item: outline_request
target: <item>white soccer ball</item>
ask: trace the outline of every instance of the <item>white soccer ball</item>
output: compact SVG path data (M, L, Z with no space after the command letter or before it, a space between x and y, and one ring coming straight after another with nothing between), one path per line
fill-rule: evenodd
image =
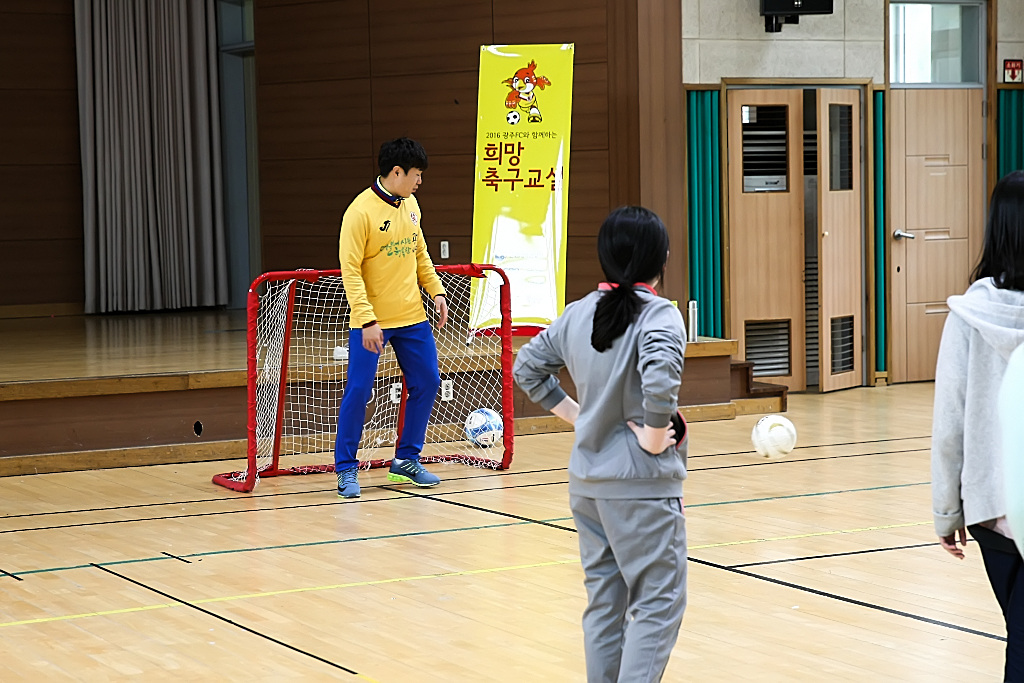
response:
M761 418L755 425L751 434L751 441L758 454L767 458L780 458L790 453L795 448L797 440L797 430L791 421L782 415L774 414Z
M511 125L515 125L519 123L521 118L520 113L515 110L508 112L506 118L507 122Z
M467 418L465 424L466 435L469 441L481 447L490 447L501 441L503 434L503 424L500 414L490 409L482 408L473 411Z

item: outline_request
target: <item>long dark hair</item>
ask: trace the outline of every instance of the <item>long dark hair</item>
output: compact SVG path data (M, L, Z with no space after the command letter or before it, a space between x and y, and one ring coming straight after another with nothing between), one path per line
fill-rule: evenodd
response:
M1024 291L1024 171L1014 171L1001 179L994 188L985 230L982 257L972 276L972 282L991 276L997 288Z
M600 352L610 348L616 339L622 336L630 324L634 322L643 304L643 300L634 289L634 283L648 282L663 274L669 246L668 234L662 221L655 213L643 207L628 206L615 209L603 222L598 235L598 256L607 281L614 286L599 299L594 317L591 341L593 347Z

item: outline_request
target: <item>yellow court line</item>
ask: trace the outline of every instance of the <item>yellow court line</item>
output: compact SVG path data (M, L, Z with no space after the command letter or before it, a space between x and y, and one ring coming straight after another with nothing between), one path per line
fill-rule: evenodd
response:
M355 587L361 587L420 580L474 575L579 563L577 559L568 560L453 572L357 582L273 591L203 599L190 601L190 604L204 604L270 596ZM151 605L120 609L7 622L0 622L0 627L4 627L63 621L91 617L113 615L184 606L179 603L159 603Z
M931 520L922 522L910 523L868 527L855 529L841 530L786 536L747 540L694 546L688 546L687 551L692 550L749 544L773 541L789 540L823 536L846 534L889 529L911 527L932 524Z
M244 594L231 596L193 600L191 604L206 604L264 597L347 588L372 586L421 580L475 575L572 564L579 564L579 559L567 560L433 574L365 581ZM919 522L820 532L805 534L728 542L693 546L689 546L687 550L695 550L776 541L845 534L928 525L930 521ZM54 622L91 617L115 615L182 606L178 603L159 603L157 604L137 607L7 622L0 622L0 628L4 627Z

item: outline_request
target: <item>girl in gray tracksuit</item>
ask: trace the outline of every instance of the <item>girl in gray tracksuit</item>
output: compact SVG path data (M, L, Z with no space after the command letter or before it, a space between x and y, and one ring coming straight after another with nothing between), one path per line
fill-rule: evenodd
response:
M680 447L676 448L676 430L686 431L676 411L685 343L682 318L676 307L653 291L663 272L668 252L668 237L662 221L650 210L627 206L610 214L601 227L598 238L599 259L608 281L600 289L571 304L552 325L520 350L514 368L514 378L530 399L575 425L575 440L569 462L570 505L577 528L588 599L583 618L588 683L660 681L678 634L686 602L686 543L681 484L685 478L685 433L679 433ZM561 388L556 375L566 366L578 389L578 405Z
M935 528L944 549L961 560L965 555L956 543L966 544L965 527L978 542L991 585L1004 614L1007 631L1005 681L1024 681L1024 565L1006 521L1006 505L1003 493L1000 434L995 401L1012 351L1024 342L1024 172L1017 171L1005 177L995 186L985 233L982 258L974 274L974 282L964 295L948 298L949 312L943 332L936 369L932 453L932 491ZM1024 406L1018 406L1018 414L1024 419Z

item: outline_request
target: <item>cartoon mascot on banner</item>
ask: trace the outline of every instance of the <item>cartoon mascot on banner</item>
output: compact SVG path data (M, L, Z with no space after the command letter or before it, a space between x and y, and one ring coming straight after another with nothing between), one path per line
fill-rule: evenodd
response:
M523 112L530 123L540 123L543 119L538 104L537 89L543 90L547 86L551 86L551 81L543 76L537 76L535 72L537 67L536 62L532 60L527 67L518 70L512 78L502 81L512 89L505 101L506 108L510 110L506 118L510 124L518 123L520 118L519 110Z

